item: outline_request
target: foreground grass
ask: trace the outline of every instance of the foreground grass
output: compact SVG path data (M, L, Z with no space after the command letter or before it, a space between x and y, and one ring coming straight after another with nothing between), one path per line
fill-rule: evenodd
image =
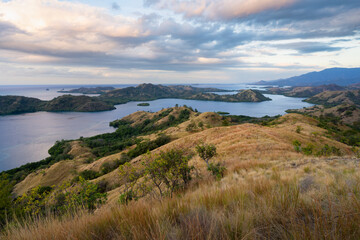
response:
M357 159L312 159L295 165L284 161L265 165L260 163L254 164L248 163L239 165L237 169L230 173L220 182L202 181L187 192L172 199L166 199L159 201L145 199L125 205L118 205L101 209L92 215L85 212L79 213L74 217L62 219L51 217L29 221L23 224L9 226L1 238L8 239L358 239L360 235L360 177Z

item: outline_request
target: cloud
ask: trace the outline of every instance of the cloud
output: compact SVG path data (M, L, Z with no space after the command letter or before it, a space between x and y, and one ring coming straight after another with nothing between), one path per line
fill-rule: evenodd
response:
M223 0L199 0L191 1L169 0L147 0L143 3L148 6L147 14L125 15L126 10L124 5L120 13L115 13L107 6L101 8L75 2L55 0L13 0L11 1L0 1L0 54L6 62L73 68L100 68L125 71L131 69L150 71L154 70L179 72L198 71L225 71L244 68L258 69L265 68L284 68L284 63L277 59L287 59L291 55L320 52L337 52L346 49L345 44L334 44L336 39L342 40L345 35L351 41L360 29L360 8L358 2L347 0L340 1L330 0L280 0L276 1L264 0L241 0L237 1ZM157 10L161 7L182 14L183 18ZM324 43L318 38L335 38L328 43ZM279 40L291 40L291 43L279 43ZM113 9L118 7L117 2L113 2ZM297 51L289 53L288 49Z
M118 3L117 2L113 2L111 6L112 9L115 10L120 10L120 7Z
M293 42L295 43L290 43L273 45L274 47L282 49L291 49L295 50L299 53L304 54L319 52L330 52L339 51L343 49L344 48L331 46L331 44L319 42Z
M250 15L260 13L264 11L271 10L277 10L293 4L296 0L279 0L275 1L271 0L241 0L237 1L229 0L197 0L193 1L181 0L145 0L144 3L145 6L155 6L162 9L169 9L177 13L182 14L187 17L201 17L205 18L209 20L225 20L236 19L246 17Z

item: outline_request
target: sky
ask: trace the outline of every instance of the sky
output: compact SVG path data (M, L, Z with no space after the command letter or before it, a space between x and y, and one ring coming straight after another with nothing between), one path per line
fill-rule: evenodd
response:
M55 0L0 0L0 85L36 84L135 84L144 82L177 84L192 83L249 83L262 80L273 80L334 67L360 67L360 0L162 0L79 0L75 1Z

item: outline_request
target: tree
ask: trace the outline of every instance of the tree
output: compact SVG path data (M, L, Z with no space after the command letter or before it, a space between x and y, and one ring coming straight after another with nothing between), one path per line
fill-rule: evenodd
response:
M119 201L126 204L130 201L132 200L136 200L144 196L148 193L148 189L145 183L140 179L144 176L144 171L138 168L127 162L119 167L119 173L120 179L123 183L123 188L122 188L120 196Z
M203 159L207 165L208 169L210 166L210 162L209 164L210 159L217 155L216 148L213 144L207 144L203 143L196 146L196 150L199 156L199 157Z
M219 162L215 163L210 162L210 161L213 157L217 155L216 148L213 144L207 144L203 143L196 146L196 150L200 158L204 160L207 165L207 170L212 173L212 174L217 180L221 179L224 175L226 168L223 164Z
M119 171L120 176L123 186L119 201L125 204L132 200L136 200L149 194L153 196L161 198L165 196L169 196L172 197L175 192L185 189L191 181L191 173L194 167L188 165L191 156L187 155L181 150L172 150L152 155L148 152L141 167L137 167L129 163L120 166Z
M162 152L155 156L153 160L147 161L144 163L146 176L150 181L155 188L159 191L160 197L162 197L165 195L173 196L173 193L179 190L185 189L189 183L191 179L191 172L194 168L193 166L189 166L188 163L190 159L190 156L186 156L182 150L175 150L173 149L167 152Z

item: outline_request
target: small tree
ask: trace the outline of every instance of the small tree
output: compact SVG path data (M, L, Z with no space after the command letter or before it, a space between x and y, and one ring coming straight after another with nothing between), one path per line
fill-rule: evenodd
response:
M204 144L204 143L196 146L196 150L199 156L204 160L207 165L208 169L210 166L210 159L217 155L216 148L213 144Z
M204 144L204 143L196 146L196 150L200 157L204 160L207 165L207 168L217 180L221 179L224 175L226 168L222 163L218 162L219 163L213 163L209 161L213 158L213 157L217 155L216 148L213 144Z
M147 178L159 192L161 198L166 194L172 197L174 192L186 188L189 183L191 179L191 171L195 168L188 165L189 159L190 161L190 156L186 156L182 150L176 150L172 149L172 150L155 155L155 159L149 159L144 163L145 169L145 174Z
M144 173L138 168L127 162L123 165L119 167L119 173L120 179L124 182L119 201L126 204L130 201L139 199L141 197L145 196L148 192L148 190L146 184L140 179L143 177Z

